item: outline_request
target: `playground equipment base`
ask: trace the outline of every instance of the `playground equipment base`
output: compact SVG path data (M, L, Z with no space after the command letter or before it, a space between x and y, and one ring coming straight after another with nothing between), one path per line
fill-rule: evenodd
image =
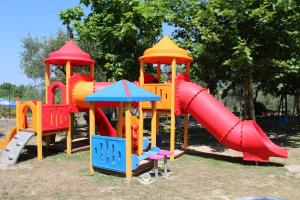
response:
M154 162L151 160L143 160L141 161L140 161L139 165L132 173L133 176L137 176L148 171L152 170L154 165ZM100 168L94 167L94 170L100 172L100 173L104 173L110 175L115 175L123 177L125 177L126 174L124 173L117 172Z
M90 149L89 142L89 138L77 138L72 140L72 149L71 153L74 153L82 151L88 151ZM66 152L67 152L67 149L66 142L64 139L63 141L55 142L55 143L50 145L49 148L51 148Z
M0 159L0 163L1 162L12 165L16 164L17 161L22 151L27 143L35 134L36 133L21 131L16 134L4 150L2 155Z
M184 150L176 149L174 151L174 157L175 159L181 156L185 153ZM169 156L168 155L168 157L169 157Z

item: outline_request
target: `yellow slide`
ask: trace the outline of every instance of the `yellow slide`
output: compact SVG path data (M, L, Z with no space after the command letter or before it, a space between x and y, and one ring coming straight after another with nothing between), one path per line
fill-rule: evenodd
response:
M17 129L15 125L11 130L9 134L7 136L5 140L1 141L0 142L0 148L6 148L6 147L12 139L16 134L17 133Z

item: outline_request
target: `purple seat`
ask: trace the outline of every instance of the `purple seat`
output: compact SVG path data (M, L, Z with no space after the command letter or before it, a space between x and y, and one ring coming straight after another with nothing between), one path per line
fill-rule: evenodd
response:
M167 150L161 150L158 152L158 156L159 155L167 156L171 154L171 152Z
M149 159L154 160L160 160L164 159L164 155L154 154L156 155L153 155L149 156Z
M168 172L167 157L168 156L172 153L170 151L166 150L160 150L158 153L158 155L160 155L164 156L164 176L167 176L168 175L167 170Z

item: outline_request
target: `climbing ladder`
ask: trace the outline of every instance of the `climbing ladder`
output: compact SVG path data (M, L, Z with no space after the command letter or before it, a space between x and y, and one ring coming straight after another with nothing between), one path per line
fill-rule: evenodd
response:
M23 149L27 143L35 134L36 133L21 131L16 134L4 150L0 159L0 163L1 162L13 165L16 164L17 161Z

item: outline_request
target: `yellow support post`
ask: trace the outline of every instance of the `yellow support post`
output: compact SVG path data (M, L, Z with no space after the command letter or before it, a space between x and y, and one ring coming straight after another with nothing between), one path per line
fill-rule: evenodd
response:
M16 103L16 126L17 132L20 131L20 127L21 129L20 125L21 119L20 119L22 116L20 108L21 108L21 104L20 100L17 100Z
M37 125L37 152L38 160L42 160L43 156L42 147L42 123L41 118L42 120L41 105L42 107L41 101L38 101L37 104L37 110L36 108L37 116L37 123L36 121Z
M140 85L141 87L144 83L144 63L145 62L141 61L140 66L140 81L139 79L140 83Z
M89 125L90 133L89 131L90 135L90 166L89 164L90 168L90 172L93 173L94 173L94 169L92 163L92 137L95 133L96 129L95 131L95 106L94 102L92 102L90 103L89 114Z
M123 109L123 104L122 102L118 102L118 114L117 112L118 118L117 126L118 136L120 138L122 138L122 129L123 115L123 111L122 113Z
M157 115L156 126L156 134L159 135L160 134L159 131L160 115L160 114L158 111L157 113L156 117Z
M94 64L91 64L90 67L90 75L93 80L94 78L94 72L95 68Z
M73 129L74 115L73 113L69 113L69 127L67 133L67 154L72 154L72 135Z
M137 154L140 155L143 153L143 139L144 123L144 113L142 107L142 102L139 102L139 128L138 145L138 149ZM140 86L142 87L144 84L144 63L145 62L141 61L140 66Z
M47 91L49 86L50 86L50 65L48 64L46 64L45 77L45 83L46 91L45 89L46 93L45 91L46 95L46 104L48 104L48 95Z
M187 152L188 142L188 118L189 120L188 114L185 114L184 119L184 151Z
M190 78L190 63L186 63L186 73L189 78Z
M131 135L131 104L127 102L125 106L125 113L126 131L126 178L127 180L131 180L132 176L132 165L131 156L132 152Z
M160 84L161 72L161 64L157 64L157 78Z
M69 81L71 73L71 62L69 61L67 61L66 66L66 103L69 104Z
M152 147L156 146L156 139L157 131L156 133L157 129L157 116L156 107L156 103L154 100L152 103L151 101L152 107L152 112L151 127L151 145Z
M73 120L71 112L69 115L69 128L67 132L67 154L71 154L72 148L72 129ZM69 104L69 81L71 74L71 62L69 61L67 61L66 66L66 103Z
M171 107L171 114L170 112L171 118L171 123L170 127L171 131L170 139L170 152L171 150L170 160L174 160L175 141L175 125L176 127L175 120L175 87L176 69L176 61L175 57L172 61L172 84L171 89L172 87Z

